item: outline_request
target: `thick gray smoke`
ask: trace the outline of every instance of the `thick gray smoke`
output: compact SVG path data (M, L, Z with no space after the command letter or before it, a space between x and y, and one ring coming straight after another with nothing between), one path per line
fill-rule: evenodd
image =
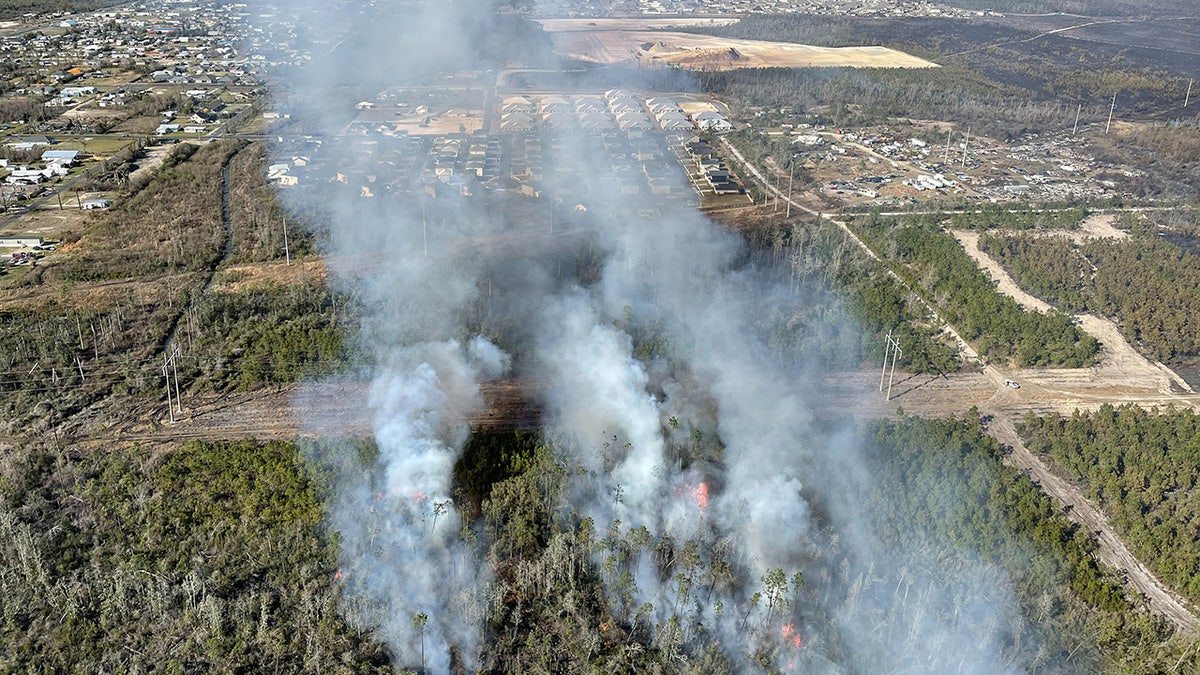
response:
M701 594L685 588L698 580L657 576L649 552L638 553L636 605L653 605L651 620L661 628L674 613L688 613L741 664L748 664L761 639L747 639L746 622L765 625L770 614L755 594L771 571L801 572L822 588L823 597L791 603L801 626L786 625L781 639L807 631L806 614L836 628L805 637L811 648L789 652L782 666L801 672L1009 672L998 660L1009 603L1002 579L979 566L948 580L916 551L891 560L873 536L855 501L869 484L853 435L817 429L805 372L769 347L765 320L779 304L805 299L747 261L740 239L687 207L665 205L656 216L637 213L611 181L576 181L570 201L587 207L588 244L603 263L589 284L561 271L564 256L494 256L500 236L519 229L491 199L387 199L382 185L368 184L320 191L330 242L328 261L337 282L364 306L361 340L373 365L369 400L378 452L374 471L342 487L329 515L340 541L349 615L364 626L377 626L401 663L449 671L453 654L467 666L474 664L487 618L479 614L489 579L458 535L464 524L451 495L452 468L468 436L467 420L481 405L480 382L515 371L545 383L546 425L572 438L560 460L580 468L568 498L579 515L624 532L643 527L659 540L704 542L707 560L728 555L746 583ZM375 139L345 133L356 100L463 71L499 71L523 63L553 63L510 19L494 23L489 8L478 2L414 2L385 7L296 2L283 4L274 17L296 37L338 31L338 39L313 41L310 62L287 72L284 87L337 161L330 175L349 165L365 177L382 157ZM559 161L587 166L589 139L561 134ZM684 464L677 455L690 435L720 456ZM502 344L514 351L515 361L490 340L483 306L504 317ZM812 498L816 497L840 540L838 560L830 556ZM637 344L651 330L669 345L663 352L638 355ZM302 186L283 192L297 210L314 208ZM979 587L990 587L991 603L954 607L955 597L981 597ZM903 577L904 599L878 581ZM535 218L545 217L541 205L526 210ZM434 191L463 189L440 181ZM412 618L427 616L423 630Z

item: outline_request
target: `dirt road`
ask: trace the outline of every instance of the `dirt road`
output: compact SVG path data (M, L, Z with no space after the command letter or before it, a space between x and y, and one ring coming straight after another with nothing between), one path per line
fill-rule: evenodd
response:
M1164 588L1147 568L1133 556L1114 531L1105 516L1073 486L1053 473L1048 466L1027 449L1010 420L1002 414L995 414L988 425L988 432L1013 450L1006 461L1019 468L1028 471L1044 492L1066 507L1067 517L1084 527L1093 534L1099 545L1098 555L1101 561L1125 575L1127 587L1142 595L1152 610L1160 614L1181 630L1194 631L1200 626L1193 609L1181 599Z
M1101 341L1103 351L1098 365L1087 369L1050 369L1006 371L991 363L980 372L946 378L911 375L903 379L883 408L861 410L863 415L888 414L888 406L901 406L907 412L943 415L975 406L994 417L988 432L1013 449L1012 462L1034 474L1046 493L1066 507L1068 514L1096 533L1102 561L1125 573L1126 588L1147 598L1149 607L1182 629L1192 631L1200 626L1195 614L1167 591L1124 545L1102 514L1078 489L1056 476L1024 446L1011 421L1028 412L1043 414L1053 411L1068 415L1078 409L1094 409L1105 403L1132 402L1147 407L1172 405L1200 409L1200 398L1173 372L1161 364L1150 362L1134 350L1111 322L1088 314L1080 317L1082 327ZM998 264L979 249L977 232L955 232L956 237L975 261L997 281L1001 290L1029 308L1047 311L1050 305L1024 292ZM842 222L828 214L808 209L783 193L723 137L722 144L770 192L798 209L835 224L874 260L879 257ZM825 385L831 388L816 399L844 413L853 403L835 393L853 379L841 374ZM977 354L931 306L921 302L970 359L978 361ZM1121 237L1110 219L1087 222L1083 236ZM1020 389L1006 386L1007 380L1018 380ZM903 280L889 270L891 276L907 287Z

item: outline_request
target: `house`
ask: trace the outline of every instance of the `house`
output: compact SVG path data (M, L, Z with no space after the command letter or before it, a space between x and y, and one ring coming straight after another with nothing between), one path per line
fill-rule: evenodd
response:
M16 167L11 169L9 174L4 180L10 184L19 184L36 185L41 183L47 176L42 170L36 169L31 169L26 166Z
M41 156L41 160L48 163L58 164L69 167L75 163L79 154L78 150L45 150Z
M165 123L159 125L156 130L156 135L164 135L177 132L181 130L181 125L172 123Z
M710 111L706 111L692 117L698 127L704 130L720 132L729 131L733 130L733 125L723 115Z
M203 134L207 132L207 128L205 125L197 124L191 124L183 127L184 133L191 134Z
M33 135L35 136L17 136L4 145L10 148L20 151L30 150L37 147L48 146L53 143L52 139L46 136Z

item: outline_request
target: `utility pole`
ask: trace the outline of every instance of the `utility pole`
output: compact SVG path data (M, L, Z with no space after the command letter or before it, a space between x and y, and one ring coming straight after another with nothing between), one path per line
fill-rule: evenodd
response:
M792 161L789 165L789 184L787 198L786 218L790 218L790 212L792 204L792 191L794 180L794 162L795 158L793 155Z
M948 165L952 138L953 129L952 128L948 130L947 141L945 148L944 159L944 163Z
M1078 125L1080 117L1081 110L1082 104L1080 103L1077 108L1077 113L1075 119L1072 135L1077 134Z
M884 391L883 384L885 379L887 379L887 391L885 400L890 401L890 396L892 387L894 380L894 375L897 359L902 356L902 351L897 340L893 336L890 330L885 339L885 353L879 390ZM892 359L891 364L890 375L888 375L888 361L889 351Z
M169 356L164 355L164 363L161 369L166 381L168 400L168 408L171 424L175 424L175 412L182 413L181 400L181 396L179 386L177 368L177 361L181 354L179 347L175 346ZM173 374L175 381L175 400L172 404L171 380Z
M1110 107L1110 113L1106 125L1105 134L1109 133L1111 123L1115 109L1115 102L1117 94L1114 93Z
M424 257L428 258L427 224L426 217L426 210L424 201L422 201L422 225L423 241Z
M963 152L961 160L961 165L964 166L968 155L970 133L971 127L969 126L965 136L964 143Z
M171 424L175 424L174 411L174 407L171 398L172 395L171 390L170 375L166 360L161 369L165 378L168 400L168 410Z
M181 354L180 348L176 346L173 351L170 358L175 383L176 397L177 412L182 413L183 411L181 405L181 395L179 385L177 369L177 362Z
M879 391L883 392L883 386L886 376L886 372L892 337L892 333L890 330L885 339L885 353L882 368L880 385L879 386Z
M1193 81L1195 80L1190 79L1186 94L1185 95L1185 101L1184 105L1185 109L1189 104L1190 100L1190 94L1192 89Z
M286 217L282 217L282 224L283 234L286 262L287 266L290 266L290 253L288 235L288 231L286 221Z

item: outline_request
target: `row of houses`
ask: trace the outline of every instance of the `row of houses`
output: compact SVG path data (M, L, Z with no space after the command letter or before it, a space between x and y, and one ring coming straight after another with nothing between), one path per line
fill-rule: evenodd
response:
M702 177L715 194L737 194L745 192L745 188L738 182L725 163L717 154L710 144L698 138L694 138L684 143L684 148Z
M589 95L572 97L562 96L545 96L536 98L513 96L504 99L501 104L500 130L509 133L527 133L540 129L555 131L580 131L596 133L618 130L635 134L658 131L673 133L684 133L694 131L697 125L674 100L663 97L644 98L628 90L610 90L602 96ZM733 129L726 119L721 122L707 118L717 113L705 113L704 124L717 127L721 130Z

